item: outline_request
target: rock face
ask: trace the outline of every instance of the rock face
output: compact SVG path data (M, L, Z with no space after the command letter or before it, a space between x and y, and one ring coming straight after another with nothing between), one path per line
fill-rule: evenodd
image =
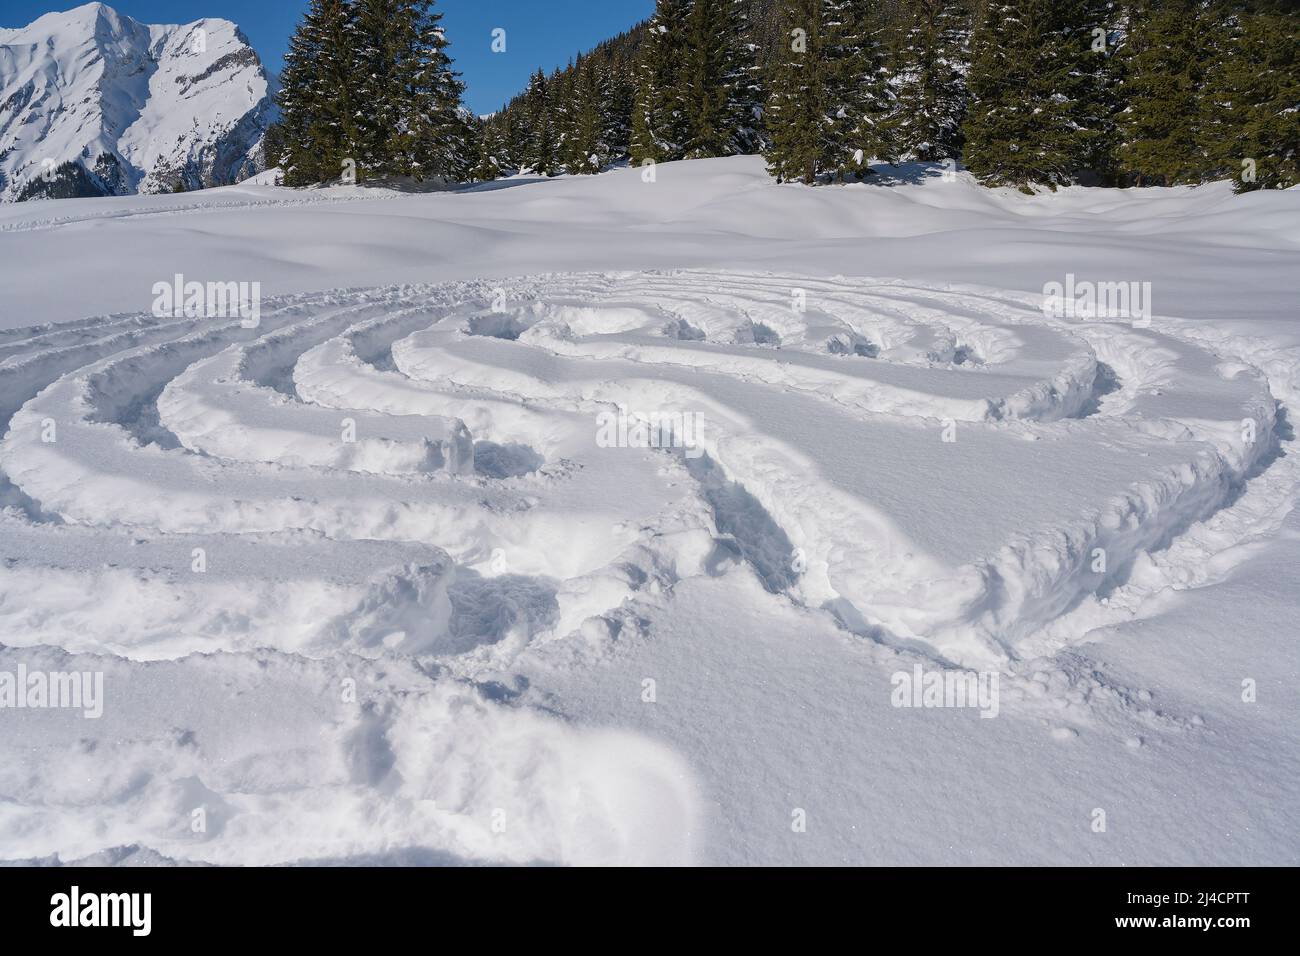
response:
M50 13L21 29L0 29L0 201L163 192L235 183L264 169L263 138L275 115L272 83L258 57L233 22L207 18L182 25L145 25L96 2L61 13Z

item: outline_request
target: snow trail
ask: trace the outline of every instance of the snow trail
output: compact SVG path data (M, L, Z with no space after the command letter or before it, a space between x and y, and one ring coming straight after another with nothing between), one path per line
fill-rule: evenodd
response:
M1056 681L1087 697L1090 684L1051 661L1092 629L1147 614L1171 592L1215 581L1285 518L1300 484L1300 464L1280 452L1300 382L1295 355L1163 317L1151 328L1045 318L1033 295L893 280L689 271L558 275L294 295L268 303L256 330L233 321L125 316L0 333L0 620L9 635L0 655L45 654L52 666L87 661L163 693L173 676L213 701L234 685L251 702L279 692L306 695L290 725L329 729L244 755L251 741L280 740L266 719L230 734L193 706L173 721L141 695L115 715L134 735L116 754L130 772L174 781L131 794L125 777L106 772L85 785L111 809L96 829L78 818L83 794L65 783L1 774L0 832L27 833L22 855L91 855L148 834L152 850L179 858L238 863L382 858L436 846L453 859L513 862L689 862L699 798L687 769L659 746L632 734L581 730L510 702L527 689L495 683L520 659L597 659L636 634L641 612L692 579L721 578L746 565L756 588L792 609L931 664L999 669L1008 680L1008 706L1035 713L1035 687ZM220 841L177 836L183 809L209 805ZM73 727L48 731L43 759L78 760ZM230 772L202 777L188 735L198 733ZM386 821L362 835L327 818L338 806ZM360 705L338 709L337 686L364 674ZM491 816L501 809L528 822L500 839ZM284 686L268 686L250 669L263 666Z
M1127 581L1136 564L1230 502L1275 444L1276 403L1262 374L1170 332L1044 319L1032 297L901 282L699 272L579 275L290 297L255 331L231 322L118 318L104 328L43 328L5 338L0 395L12 417L0 451L0 467L29 512L67 523L185 536L315 535L340 546L364 540L431 547L430 566L545 583L559 607L528 640L562 637L645 588L711 572L719 546L747 557L767 584L877 640L927 644L940 659L980 665L1017 657L1019 647L1090 596L1104 596ZM689 448L656 449L654 441L602 442L602 422L646 414L699 428ZM1040 493L1028 501L990 477L1009 470L1037 476ZM407 646L438 647L438 639L408 637ZM843 457L853 447L881 449L882 454ZM369 588L391 588L378 568ZM1086 457L1088 481L1074 474Z

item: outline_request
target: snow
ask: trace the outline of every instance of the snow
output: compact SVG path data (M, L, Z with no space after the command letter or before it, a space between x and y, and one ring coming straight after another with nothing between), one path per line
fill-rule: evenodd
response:
M1295 640L1299 468L1290 408L1300 397L1295 307L1300 291L1300 191L1233 195L1228 185L1142 190L992 191L926 163L883 168L878 183L813 189L770 182L758 158L736 157L576 177L526 177L428 195L353 186L294 192L260 181L183 195L57 201L0 207L0 416L0 670L103 671L104 717L51 709L0 709L0 859L172 859L251 864L298 862L1295 864L1300 858ZM1094 282L1151 282L1150 325L1045 315L1043 288L1070 275ZM261 282L261 321L152 315L153 286L178 274L200 281ZM891 675L917 668L997 675L998 709L893 707ZM609 447L598 424L614 412L698 423L686 448Z
M180 25L144 25L100 3L89 3L62 13L48 13L25 27L0 33L0 102L15 104L0 124L0 200L12 200L50 164L78 161L91 170L102 153L115 156L123 166L122 193L170 191L177 173L187 171L207 184L236 181L257 170L261 141L271 110L269 78L236 25L224 19L203 19Z

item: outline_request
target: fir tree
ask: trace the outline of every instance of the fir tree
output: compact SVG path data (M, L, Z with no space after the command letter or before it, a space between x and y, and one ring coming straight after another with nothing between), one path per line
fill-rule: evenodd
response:
M775 61L765 116L770 140L765 154L769 171L779 182L799 180L810 185L816 182L822 164L823 148L823 130L828 101L824 53L825 29L822 0L781 0L780 13L782 48Z
M664 162L683 158L688 133L681 97L681 77L685 48L686 22L690 6L687 0L658 0L656 12L649 22L641 53L636 64L637 90L633 111L630 149L633 163L648 161Z
M431 0L406 0L414 7L413 30L401 61L399 76L406 92L400 126L409 133L410 148L405 160L417 179L440 178L455 181L465 179L474 161L473 128L462 105L464 87L447 51L449 43L441 23L441 14L433 12Z
M499 115L504 117L503 123L511 168L518 169L526 166L530 148L530 132L526 114L522 107L517 107L512 103L505 106ZM516 98L516 103L526 103L525 94Z
M556 146L556 159L559 169L569 171L582 161L581 148L576 139L579 86L578 67L571 62L567 69L558 70L547 80L547 106Z
M407 92L402 83L403 61L413 40L415 9L405 0L355 0L354 6L357 30L354 69L359 95L357 122L360 147L357 162L363 173L373 175L410 175L410 142L403 125Z
M288 185L301 185L334 180L350 168L360 175L372 174L459 179L466 176L475 158L471 126L461 107L462 86L446 52L448 43L430 0L313 0L292 38L282 79L282 160Z
M972 61L968 79L971 97L965 129L965 163L984 183L1017 185L1027 192L1031 183L1054 185L1071 182L1078 171L1088 165L1097 133L1094 121L1098 108L1093 88L1095 70L1100 68L1093 49L1096 20L1090 20L1085 0L991 0L972 40Z
M513 164L510 157L507 119L502 113L478 122L476 136L477 158L468 178L474 181L492 181L506 174Z
M823 49L824 73L828 99L825 107L823 140L819 165L842 178L870 173L869 160L874 157L892 161L893 155L886 124L893 98L884 64L884 46L881 39L882 28L875 16L874 4L868 0L823 0L825 21Z
M897 86L897 99L889 121L887 135L898 155L924 161L959 157L962 143L961 127L964 120L968 96L965 76L969 61L970 15L966 0L909 0L904 9L905 20L892 57Z
M687 158L718 157L752 150L758 142L757 127L760 100L756 59L748 37L747 0L693 0L687 19L679 73L676 79L677 97L684 121L683 155Z
M1300 182L1300 12L1291 4L1264 0L1252 3L1234 3L1225 13L1213 33L1223 47L1215 57L1208 76L1201 131L1213 176L1232 176L1239 192L1262 188L1288 188Z
M570 141L568 145L566 167L571 174L592 174L600 172L609 159L609 146L605 139L606 130L603 111L608 99L608 91L595 67L588 60L574 76L574 92L572 100L572 121L569 128Z
M781 19L785 47L775 62L765 118L769 141L765 152L770 172L780 181L797 179L812 185L827 173L843 177L871 172L867 161L873 156L890 157L883 124L889 98L878 25L868 0L782 0Z
M1113 176L1117 143L1117 114L1121 107L1118 85L1122 67L1115 53L1118 36L1116 0L1068 0L1058 6L1058 20L1055 36L1065 80L1061 92L1070 129L1061 139L1071 158L1070 178L1080 182L1097 185Z
M1120 133L1119 162L1126 179L1138 185L1167 185L1202 182L1209 165L1203 128L1206 73L1212 35L1210 20L1200 0L1138 0L1130 5L1127 37L1123 51L1125 76L1121 92L1126 108L1119 118Z
M344 172L346 160L355 161L361 150L356 117L358 99L355 70L358 29L354 6L344 0L312 0L289 44L279 100L282 112L284 153L280 158L287 185L303 185L334 180Z
M549 177L560 170L556 132L553 121L551 98L548 94L548 81L540 67L531 80L526 96L527 126L526 141L521 159L524 165L533 171Z
M604 139L608 147L611 160L628 156L630 152L631 136L631 124L636 88L634 79L630 73L613 69L610 63L602 59L596 66L599 87L603 92L602 118L604 126Z

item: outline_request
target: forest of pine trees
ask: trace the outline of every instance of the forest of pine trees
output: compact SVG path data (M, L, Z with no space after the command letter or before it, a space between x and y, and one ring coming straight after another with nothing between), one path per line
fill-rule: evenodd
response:
M624 160L637 164L762 152L775 179L813 184L872 176L871 162L960 161L984 184L1031 188L1081 182L1100 185L1178 185L1232 177L1240 190L1286 187L1300 182L1300 11L1295 0L659 0L653 18L551 73L537 70L524 90L490 118L474 119L459 105L462 89L430 0L313 0L292 41L283 78L283 122L273 138L289 185L338 180L343 162L354 161L358 175L487 180L517 172L591 174Z
M286 185L306 185L344 179L389 176L460 181L469 176L473 163L475 125L461 106L463 87L447 53L448 43L430 0L313 0L292 37L281 79L281 121L273 139Z

